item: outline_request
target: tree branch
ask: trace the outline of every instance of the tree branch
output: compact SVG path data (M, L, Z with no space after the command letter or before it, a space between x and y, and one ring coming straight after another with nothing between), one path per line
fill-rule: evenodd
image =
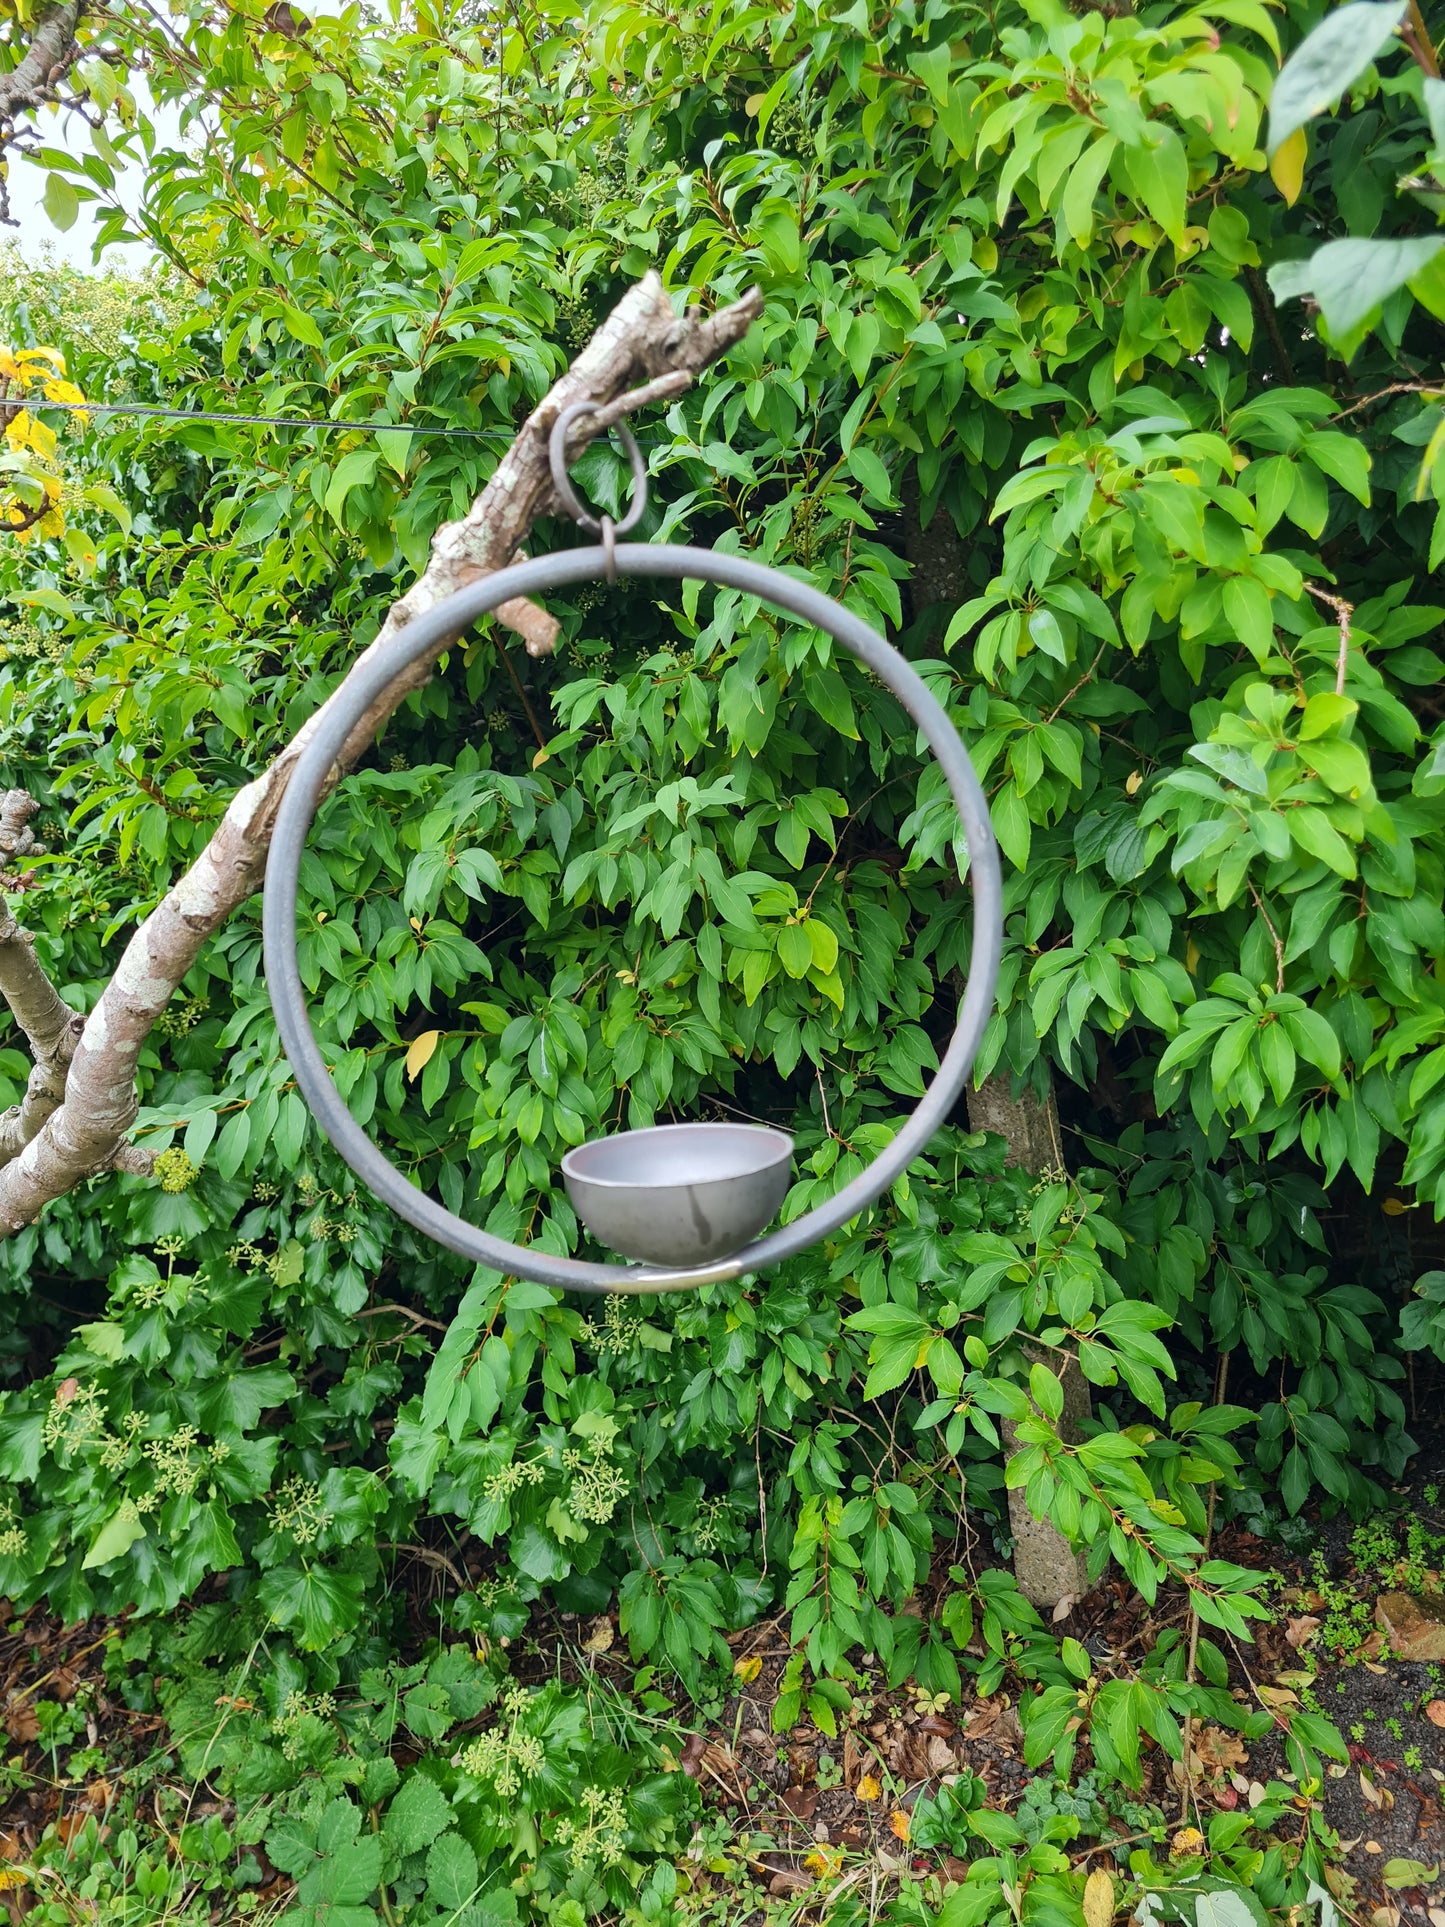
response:
M32 1222L45 1205L116 1162L137 1113L135 1074L140 1052L157 1018L211 936L261 885L274 819L295 761L317 723L314 717L267 771L236 794L205 851L138 928L83 1030L66 1078L64 1100L22 1152L0 1171L0 1236ZM576 423L568 450L575 455L622 413L685 388L696 374L741 340L762 306L757 289L708 317L695 309L678 318L659 277L652 272L625 295L577 360L535 409L466 517L436 531L427 570L393 608L366 654L379 650L407 623L457 590L508 564L552 499L547 437L560 409L589 399L605 405ZM339 763L343 771L360 757L404 698L427 681L445 643L402 673L349 739Z
M12 136L15 116L57 99L57 84L67 71L76 53L76 35L84 9L83 0L59 0L41 15L25 54L11 71L0 75L0 160ZM0 221L13 226L3 176L0 172Z
M23 1101L0 1115L0 1167L12 1161L36 1135L63 1100L67 1072L85 1019L61 998L35 955L33 936L19 925L9 908L0 899L0 993L29 1046L33 1064ZM0 794L0 863L7 864L18 856L45 853L27 825L37 806L27 792L15 790ZM0 888L23 888L19 877L0 874Z

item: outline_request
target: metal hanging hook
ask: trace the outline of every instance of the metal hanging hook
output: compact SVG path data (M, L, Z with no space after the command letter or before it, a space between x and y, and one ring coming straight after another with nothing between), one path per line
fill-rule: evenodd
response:
M577 494L567 471L566 448L567 434L573 422L585 415L597 412L601 404L591 401L582 401L571 405L559 412L549 436L549 456L553 488L564 509L584 531L601 536L604 549L611 556L615 537L630 532L639 522L647 505L648 493L645 461L635 438L625 421L618 419L612 426L630 462L633 480L632 498L623 520L614 525L610 516L597 517L586 508ZM614 563L608 570L608 581L616 580Z

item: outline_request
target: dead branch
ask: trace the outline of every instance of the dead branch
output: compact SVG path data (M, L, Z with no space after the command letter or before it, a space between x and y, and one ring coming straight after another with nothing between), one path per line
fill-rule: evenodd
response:
M48 1203L115 1164L137 1113L134 1073L150 1030L209 938L260 886L277 808L296 759L316 724L314 718L269 768L234 797L205 851L137 929L83 1031L69 1067L63 1100L23 1150L0 1171L0 1236L29 1224ZM547 438L559 410L586 399L604 406L577 421L568 448L573 456L623 413L683 390L700 371L741 339L762 307L758 290L709 316L694 308L679 318L657 274L649 274L625 295L575 362L532 413L467 516L436 531L426 571L392 609L367 653L383 648L404 625L457 590L507 565L552 500ZM402 673L350 738L339 762L343 771L357 760L408 694L425 684L445 645Z

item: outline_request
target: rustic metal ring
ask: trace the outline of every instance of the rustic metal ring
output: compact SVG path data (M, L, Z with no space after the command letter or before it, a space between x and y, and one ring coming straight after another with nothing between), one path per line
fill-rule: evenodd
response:
M599 518L585 508L575 490L567 470L566 439L572 423L583 415L596 412L600 404L591 400L573 404L559 412L549 436L549 457L553 490L568 513L586 532L602 535L607 518ZM626 514L615 526L615 535L627 534L638 524L646 508L648 497L646 465L636 440L625 420L619 419L611 425L629 459L633 480L633 495Z
M944 773L966 837L975 914L969 970L954 1032L935 1079L886 1150L828 1201L729 1256L693 1268L595 1263L516 1246L464 1221L417 1188L387 1159L353 1120L318 1049L310 1024L296 953L297 894L303 851L315 812L350 733L406 667L452 642L481 616L509 600L600 578L608 563L601 546L564 551L511 565L452 596L408 623L386 647L359 661L315 718L313 731L292 772L277 817L267 868L263 910L265 973L277 1025L300 1090L334 1146L368 1188L414 1226L459 1255L502 1272L563 1289L647 1295L731 1280L777 1265L854 1219L906 1170L957 1104L991 1014L1002 945L1002 882L988 806L963 741L917 671L861 618L790 575L740 556L670 545L626 544L615 549L616 567L627 576L701 580L764 600L832 636L894 693L925 739Z

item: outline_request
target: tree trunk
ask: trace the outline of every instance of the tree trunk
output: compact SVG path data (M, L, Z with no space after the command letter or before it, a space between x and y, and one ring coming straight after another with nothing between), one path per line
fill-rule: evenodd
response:
M1064 1170L1058 1115L1052 1093L1042 1102L1028 1089L1017 1100L1011 1095L1008 1071L987 1078L979 1089L967 1092L969 1128L1001 1135L1009 1146L1010 1162L1037 1176ZM1032 1603L1046 1613L1053 1613L1066 1601L1076 1601L1088 1588L1085 1560L1050 1521L1035 1519L1020 1488L1008 1493L1010 1520L1014 1543L1013 1566L1019 1588ZM1069 1442L1078 1442L1081 1423L1091 1415L1089 1388L1075 1360L1060 1374L1065 1401L1059 1431ZM1013 1425L1003 1420L1002 1429L1006 1458L1017 1450ZM1054 1369L1053 1357L1038 1353L1037 1360Z

